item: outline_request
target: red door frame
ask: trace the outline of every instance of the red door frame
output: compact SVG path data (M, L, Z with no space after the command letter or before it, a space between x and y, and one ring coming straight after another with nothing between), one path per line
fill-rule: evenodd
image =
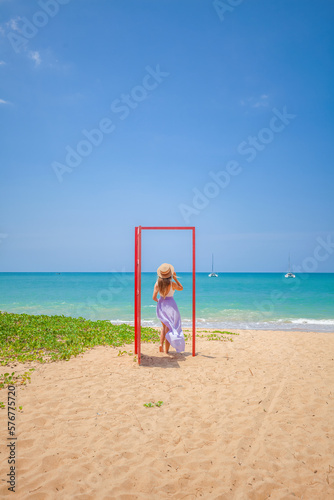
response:
M141 245L141 234L142 230L192 230L192 272L193 282L192 305L192 355L195 356L195 346L196 324L196 273L195 250L195 227L145 227L139 226L135 228L135 265L134 288L134 327L135 331L134 346L135 354L138 354L138 363L141 364Z

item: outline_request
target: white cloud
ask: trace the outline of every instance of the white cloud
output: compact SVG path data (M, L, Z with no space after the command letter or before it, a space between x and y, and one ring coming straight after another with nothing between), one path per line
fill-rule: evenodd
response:
M241 99L238 103L242 106L249 106L253 108L267 107L269 104L269 100L268 102L269 97L267 94L263 94L259 97L255 97L253 96L246 99Z
M35 66L39 66L41 62L41 60L40 53L37 51L30 51L29 54L29 58L33 60L35 62Z
M9 101L6 101L2 99L0 99L0 105L3 104L9 104Z
M18 21L20 20L20 17L15 18L11 19L7 22L7 26L14 31L16 31L20 32L20 29L18 25Z
M269 106L268 105L268 95L264 94L262 94L258 100L254 103L253 102L252 107L256 108L263 107Z
M39 51L28 51L26 46L25 45L20 47L21 48L23 53L25 53L28 58L34 61L36 67L40 65L42 61L41 56ZM6 24L7 30L8 32L8 28L13 31L15 31L21 34L21 30L18 23L22 20L21 19L20 17L10 19ZM5 30L0 26L0 32L4 32L5 34ZM0 61L0 65L5 64L5 62L4 61Z
M1 65L5 65L6 64L4 60L3 62L1 59L0 63L0 67Z

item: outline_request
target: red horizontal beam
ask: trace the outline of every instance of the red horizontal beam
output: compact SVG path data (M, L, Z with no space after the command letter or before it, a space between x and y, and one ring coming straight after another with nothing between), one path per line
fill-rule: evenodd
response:
M141 226L141 229L144 230L193 230L196 228L194 227L145 227Z

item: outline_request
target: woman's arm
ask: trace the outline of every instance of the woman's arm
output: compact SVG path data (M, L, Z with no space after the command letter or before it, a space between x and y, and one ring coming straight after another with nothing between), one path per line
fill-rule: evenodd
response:
M183 286L182 285L178 280L176 276L176 274L174 271L173 276L175 282L173 288L176 290L181 291L183 290Z
M153 295L152 299L157 302L158 302L157 296L158 294L158 287L157 282L154 287Z

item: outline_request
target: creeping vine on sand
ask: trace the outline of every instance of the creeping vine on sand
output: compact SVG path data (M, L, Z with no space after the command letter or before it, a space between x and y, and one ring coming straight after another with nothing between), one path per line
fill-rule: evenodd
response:
M0 375L0 390L8 386L9 385L15 385L19 382L20 385L26 385L27 381L31 382L30 372L34 371L35 369L36 368L31 368L27 371L22 374L18 374L18 375L13 372L11 374L7 373Z
M148 407L152 407L156 406L158 407L162 406L163 402L164 401L159 401L156 403L154 402L144 403L143 406Z
M34 315L0 312L0 364L4 366L14 362L26 362L35 361L43 363L61 360L68 360L87 350L99 345L107 345L118 348L124 345L133 343L134 333L134 327L125 324L115 325L106 320L93 321L82 318L76 318L61 316ZM141 338L142 342L156 343L157 339L157 333L155 329L146 327L141 327Z

